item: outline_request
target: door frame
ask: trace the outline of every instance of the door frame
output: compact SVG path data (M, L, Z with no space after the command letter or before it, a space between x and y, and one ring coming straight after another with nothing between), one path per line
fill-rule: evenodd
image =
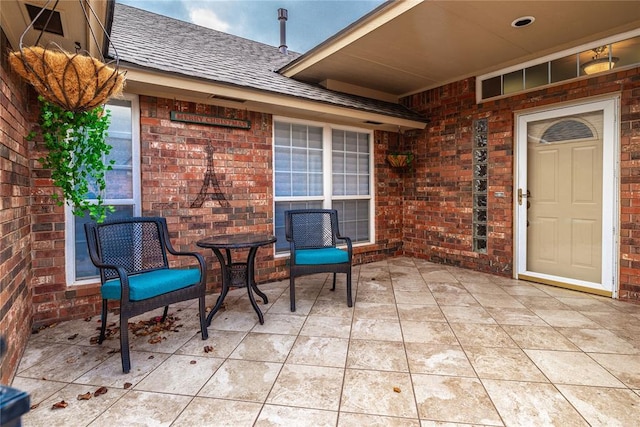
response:
M568 104L564 103L531 110L514 111L514 187L513 191L514 233L514 262L513 277L611 297L617 298L619 285L618 266L619 191L619 96L592 98ZM526 267L527 243L527 224L526 201L521 206L518 202L518 188L526 194L527 187L527 126L529 122L582 113L590 111L603 111L603 177L602 216L602 275L600 284L559 277L528 271Z

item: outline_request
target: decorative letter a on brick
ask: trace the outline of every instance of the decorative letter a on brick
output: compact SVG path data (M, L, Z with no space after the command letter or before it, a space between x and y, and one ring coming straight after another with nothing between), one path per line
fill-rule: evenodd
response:
M218 184L217 178L213 169L213 148L211 144L209 144L206 149L207 153L208 165L201 190L196 199L191 205L191 208L200 208L206 199L217 200L222 207L230 207L229 201L227 201Z

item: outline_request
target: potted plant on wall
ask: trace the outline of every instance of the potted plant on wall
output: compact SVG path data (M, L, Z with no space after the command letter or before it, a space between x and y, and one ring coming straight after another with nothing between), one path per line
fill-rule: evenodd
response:
M395 152L388 155L387 159L391 166L397 168L402 168L411 167L412 162L414 157L413 153L409 152Z

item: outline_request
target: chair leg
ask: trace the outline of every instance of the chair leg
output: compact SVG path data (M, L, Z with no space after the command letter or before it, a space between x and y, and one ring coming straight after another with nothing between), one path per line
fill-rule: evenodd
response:
M128 334L128 316L123 315L125 310L121 307L120 310L120 335L121 357L123 373L129 373L130 369L130 356Z
M336 277L337 275L334 271L333 276L333 285L331 291L335 291L336 287Z
M163 323L164 323L167 317L168 313L169 306L168 305L164 307L164 310L163 315L161 321Z
M108 304L106 299L103 299L102 302L101 324L100 334L98 340L98 344L102 344L106 337L107 313Z
M291 312L295 312L296 311L295 300L295 279L293 275L294 274L290 274L290 306Z
M199 296L199 316L200 320L201 330L202 339L204 340L208 339L208 331L207 326L206 315L205 296L201 296L200 298Z
M347 284L346 283L347 290L347 301L348 307L352 307L353 304L352 299L352 291L351 270L350 270L346 272L347 276L346 280Z

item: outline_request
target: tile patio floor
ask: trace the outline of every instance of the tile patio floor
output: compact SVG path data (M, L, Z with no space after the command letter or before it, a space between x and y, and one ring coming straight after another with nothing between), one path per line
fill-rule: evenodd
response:
M180 319L178 332L163 332L163 342L150 345L148 337L132 337L132 371L122 375L117 338L99 345L90 345L89 338L96 335L97 319L65 322L32 335L12 386L29 392L36 407L23 417L23 426L277 426L433 426L437 425L540 426L628 426L640 424L640 306L600 297L502 278L407 258L396 259L354 267L354 308L347 308L344 285L330 293L330 275L307 276L299 281L296 313L289 313L287 281L261 285L271 302L263 307L266 323L260 326L243 289L234 289L209 328L209 341L200 340L194 302L169 310ZM107 386L108 393L78 401L77 396ZM53 410L52 405L63 400L69 404L66 408ZM208 306L214 303L216 295L209 296Z

